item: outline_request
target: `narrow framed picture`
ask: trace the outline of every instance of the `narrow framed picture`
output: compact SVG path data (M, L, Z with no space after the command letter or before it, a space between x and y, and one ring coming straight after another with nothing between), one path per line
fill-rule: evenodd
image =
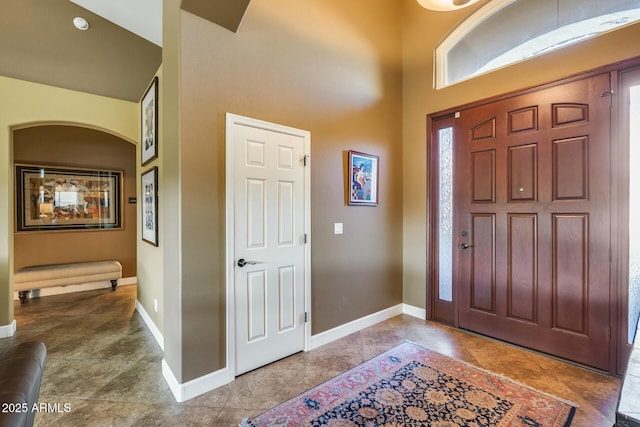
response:
M156 76L153 80L142 99L141 104L141 161L143 166L147 164L154 159L158 157L158 77Z
M142 239L146 242L158 247L158 167L153 167L141 174L142 219Z
M348 161L349 185L350 191L348 205L359 205L376 206L378 203L378 183L379 157L377 156L349 150L348 155Z

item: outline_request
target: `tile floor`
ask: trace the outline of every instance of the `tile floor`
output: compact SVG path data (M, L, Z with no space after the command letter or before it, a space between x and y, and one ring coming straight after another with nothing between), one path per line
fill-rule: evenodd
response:
M112 292L108 289L31 299L26 305L15 304L17 331L14 337L0 339L0 351L14 341L43 340L47 346L48 353L39 401L62 409L58 412L36 414L35 426L236 426L243 417L251 417L372 357L405 340L411 340L433 350L497 373L579 404L572 426L613 426L620 380L478 336L404 315L399 316L307 353L300 353L239 377L232 383L183 403L176 403L161 374L162 352L135 309L136 286L123 286Z

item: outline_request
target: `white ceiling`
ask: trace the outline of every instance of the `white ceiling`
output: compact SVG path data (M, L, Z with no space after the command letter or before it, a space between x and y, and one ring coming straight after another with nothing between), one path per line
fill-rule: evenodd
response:
M92 12L161 47L162 45L162 0L69 0L72 2Z

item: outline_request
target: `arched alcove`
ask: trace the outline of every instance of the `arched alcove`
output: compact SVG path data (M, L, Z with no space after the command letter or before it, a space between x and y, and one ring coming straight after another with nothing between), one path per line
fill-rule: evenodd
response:
M132 203L136 196L136 147L134 143L106 131L80 125L67 123L31 123L27 125L16 126L12 130L12 142L13 164L31 165L80 169L122 171L122 186L120 204L122 227L114 229L58 230L15 232L13 241L14 265L15 270L32 265L38 265L116 259L123 265L123 277L136 277L136 204ZM15 175L14 176L14 206L16 200ZM14 214L17 219L17 206L14 207Z

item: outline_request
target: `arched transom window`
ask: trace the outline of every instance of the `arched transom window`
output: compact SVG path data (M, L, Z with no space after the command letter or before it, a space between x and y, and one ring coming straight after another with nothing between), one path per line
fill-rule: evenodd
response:
M436 87L441 88L473 77L580 41L640 20L640 0L492 0L471 16L449 35L436 50Z

